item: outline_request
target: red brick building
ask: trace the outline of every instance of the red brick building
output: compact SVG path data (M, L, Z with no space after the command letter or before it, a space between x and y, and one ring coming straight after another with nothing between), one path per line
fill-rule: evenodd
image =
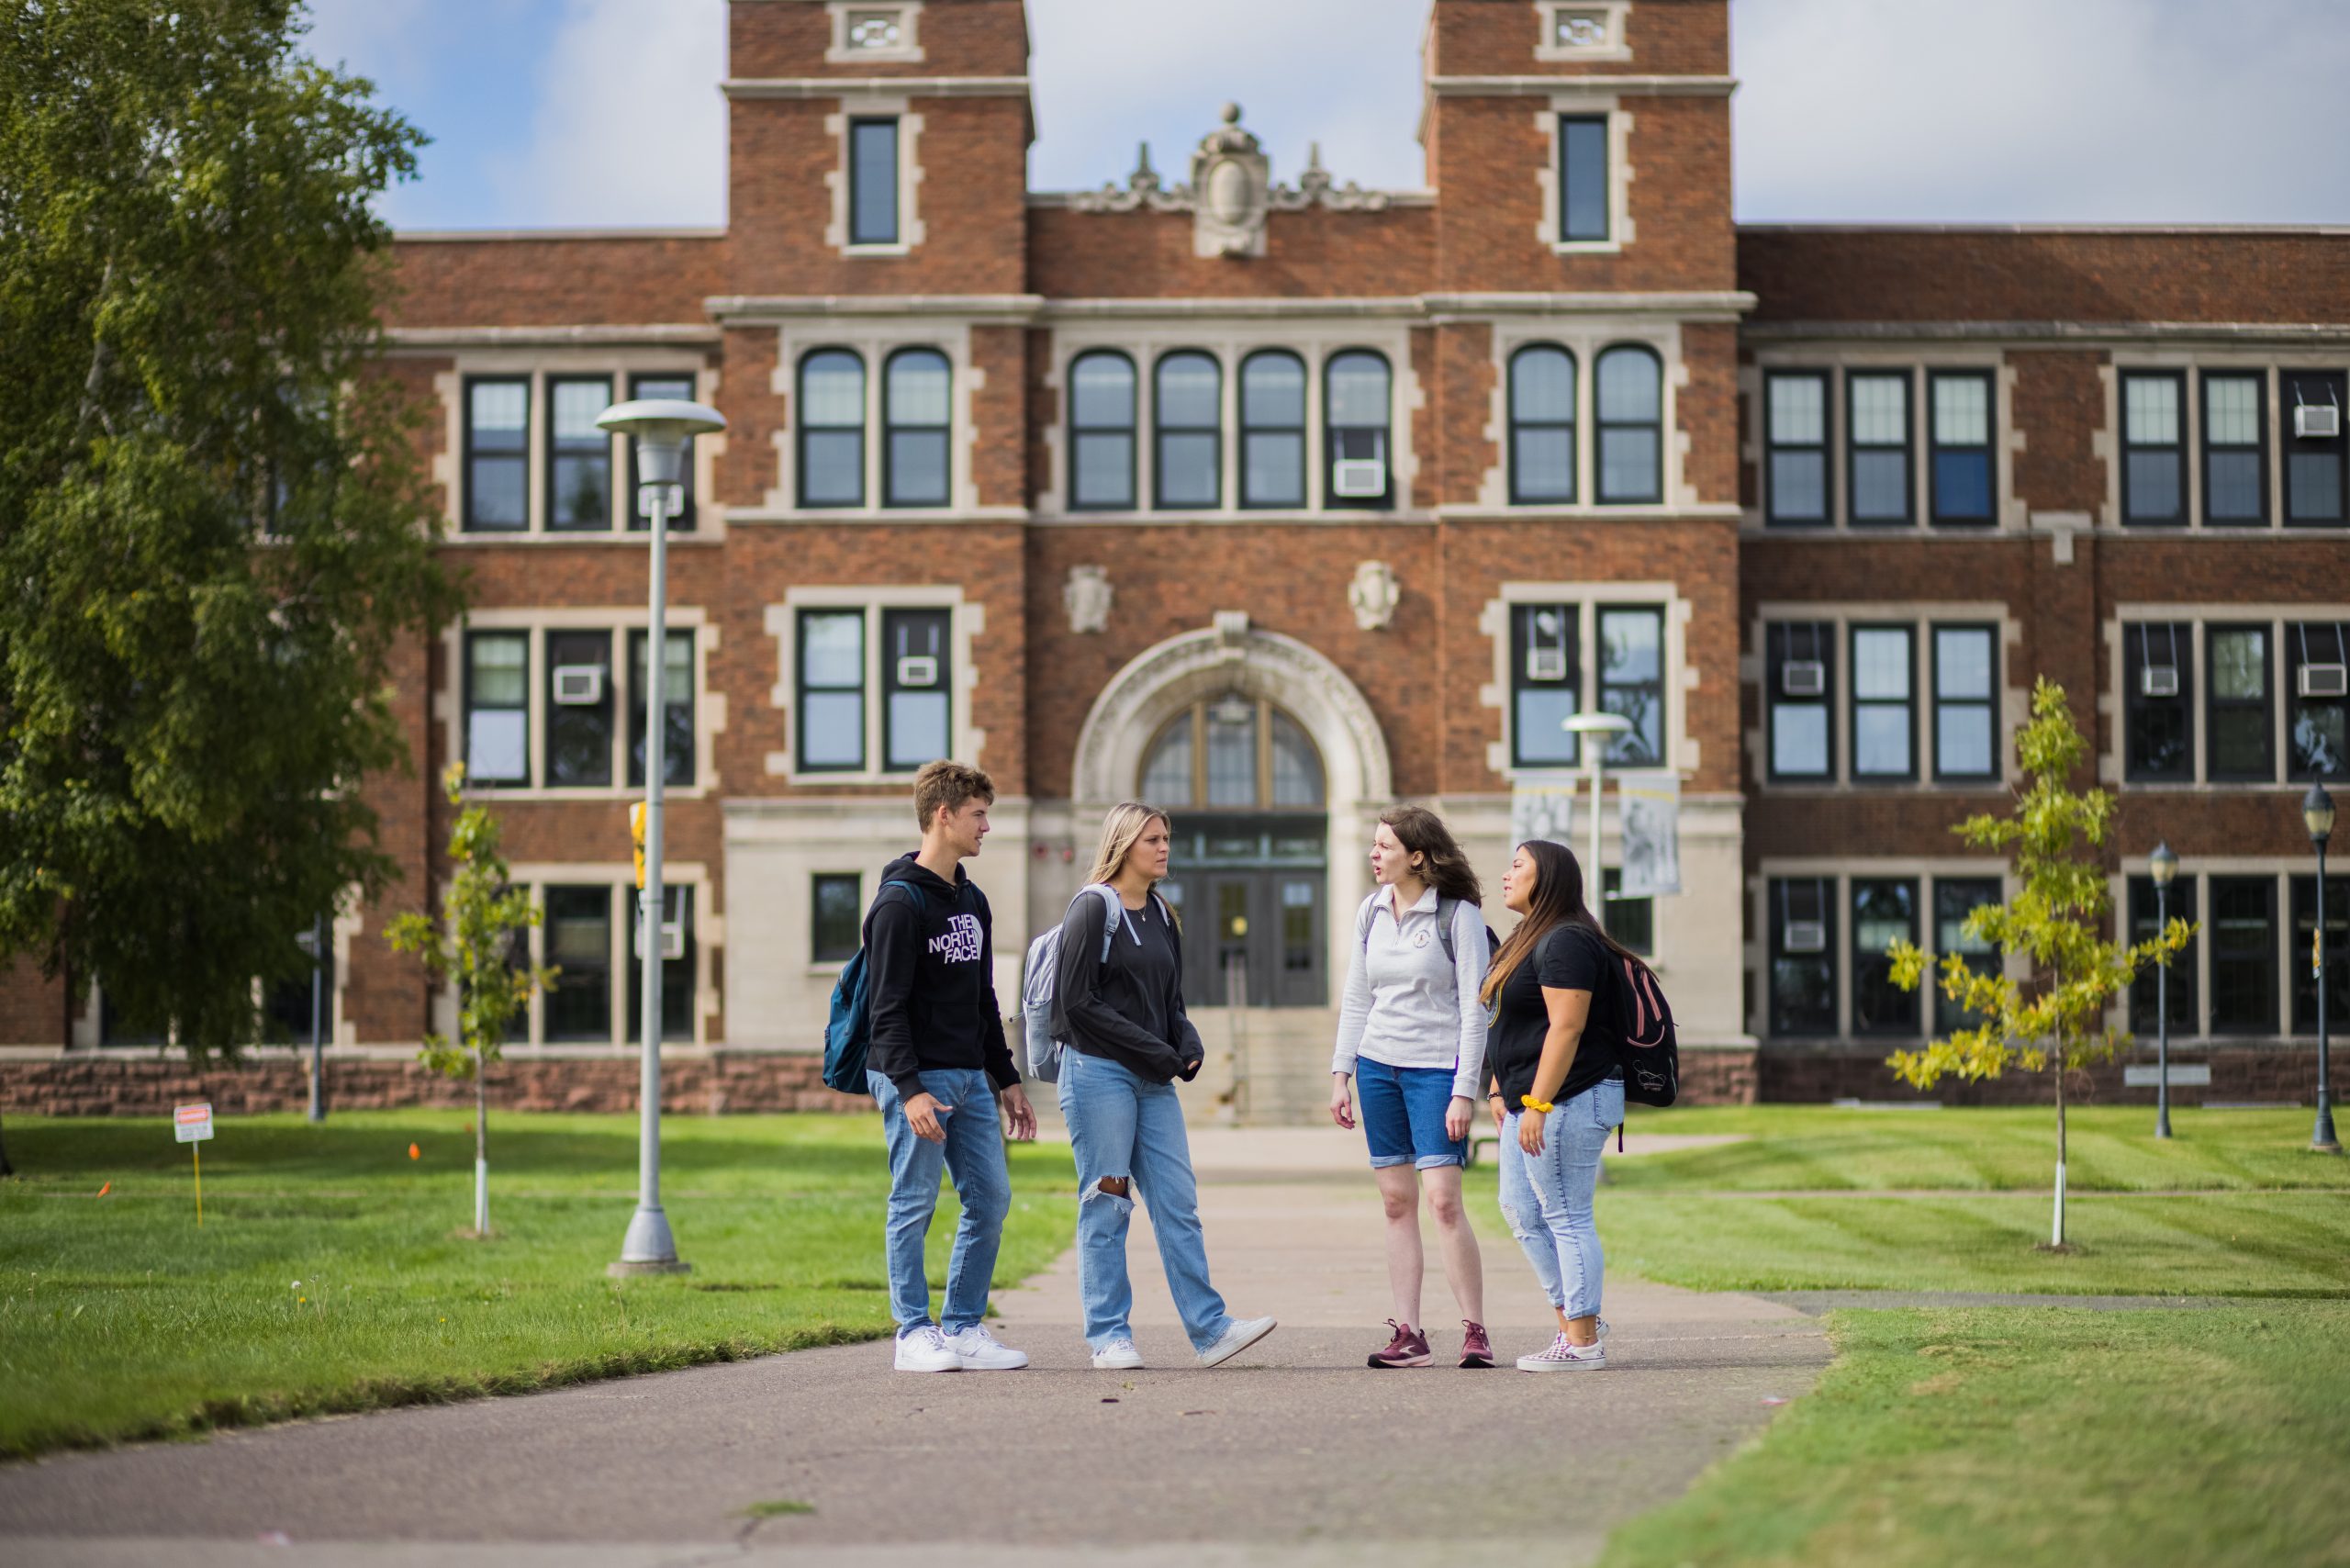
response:
M338 1073L368 1093L421 1092L397 1067L448 1006L382 944L387 917L429 897L447 818L430 780L455 756L502 810L517 874L543 895L543 951L567 983L534 1007L512 1081L532 1104L624 1100L632 1079L626 812L643 722L645 556L624 453L591 422L623 396L695 395L732 421L692 454L691 508L670 556L670 864L683 956L669 964L671 1060L681 1107L789 1103L881 861L912 842L906 776L942 752L986 767L1002 790L979 875L994 902L1005 997L1026 935L1059 916L1107 803L1138 793L1175 809L1192 996L1218 1057L1207 1091L1248 1116L1317 1103L1374 813L1398 797L1434 801L1463 832L1497 897L1515 790L1576 761L1560 719L1597 706L1634 719L1609 764L1678 774L1681 895L1609 904L1611 922L1654 954L1706 1094L1890 1094L1883 1056L1935 1030L1936 1003L1891 991L1879 954L1894 934L1943 951L2000 877L1947 828L2005 800L2033 677L2063 682L2121 801L2113 886L2136 919L2157 839L2183 857L2177 907L2204 926L2172 992L2177 1056L2212 1064L2214 1097L2294 1098L2311 1077L2311 859L2295 806L2308 778L2343 777L2350 576L2341 409L2350 362L2350 234L2319 231L1742 227L1733 221L1726 0L1434 0L1425 43L1424 190L1363 192L1312 166L1281 183L1234 110L1191 151L1095 193L1029 191L1028 29L1020 0L734 0L730 19L730 219L722 231L403 236L394 369L442 411L431 454L474 610L401 668L419 776L376 788L404 885L337 925L330 1016ZM18 1103L123 1103L105 1008L20 979L0 997Z

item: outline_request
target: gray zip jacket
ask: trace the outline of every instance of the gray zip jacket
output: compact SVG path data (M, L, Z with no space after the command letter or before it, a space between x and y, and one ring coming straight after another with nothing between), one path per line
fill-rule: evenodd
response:
M1478 994L1487 971L1488 953L1483 917L1478 906L1464 902L1454 909L1453 958L1449 963L1436 928L1439 894L1432 887L1396 921L1391 890L1382 886L1363 903L1356 922L1357 939L1346 982L1331 1072L1352 1074L1359 1056L1396 1068L1450 1070L1454 1096L1482 1098L1488 1016Z

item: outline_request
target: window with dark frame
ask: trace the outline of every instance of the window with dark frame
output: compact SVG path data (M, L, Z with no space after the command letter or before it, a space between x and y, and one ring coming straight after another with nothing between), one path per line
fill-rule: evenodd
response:
M1919 1032L1919 992L1895 984L1887 948L1895 939L1916 943L1918 921L1918 883L1912 879L1852 878L1851 884L1852 913L1852 1033L1856 1036L1917 1036Z
M1510 496L1512 504L1572 504L1576 500L1577 462L1575 426L1577 396L1575 360L1565 349L1550 344L1531 344L1515 351L1509 363Z
M1829 376L1824 371L1772 371L1765 378L1766 522L1782 526L1826 525L1830 520L1831 498L1829 488Z
M882 612L883 770L912 771L930 762L951 755L951 706L952 673L949 654L950 610L944 609L887 610Z
M854 245L894 245L900 241L900 185L899 122L893 118L852 119L849 129L849 244Z
M2203 457L2203 521L2207 526L2262 525L2268 520L2268 490L2266 457L2266 373L2205 373L2200 376L2204 400L2202 426Z
M1625 344L1605 350L1596 361L1596 500L1601 505L1654 503L1662 499L1662 370L1660 356L1645 345Z
M1563 721L1580 711L1579 610L1575 605L1520 603L1511 608L1512 762L1521 767L1568 767L1577 761L1577 736L1562 729Z
M2350 622L2304 622L2283 624L2285 664L2283 687L2286 701L2286 756L2288 777L2297 779L2340 778L2350 773Z
M2167 998L2170 1027L2174 1034L2198 1034L2198 938L2190 937L2188 945L2171 958L2167 981ZM2162 902L2151 876L2136 876L2128 879L2128 915L2132 946L2151 940L2162 934ZM2129 1027L2142 1036L2152 1036L2158 1028L2157 1003L2161 983L2154 964L2147 964L2133 980L2129 994ZM2167 918L2198 923L2198 879L2190 874L2176 877L2167 895Z
M1162 355L1154 369L1155 503L1158 509L1193 508L1213 510L1220 506L1222 417L1220 367L1212 354L1185 349Z
M543 1005L543 1038L549 1043L610 1043L613 1037L611 1011L612 913L615 890L608 885L549 886L543 890L544 961L560 971Z
M863 359L855 353L841 349L820 349L803 355L800 366L798 409L799 502L802 509L859 507L865 503L867 398Z
M615 695L612 678L612 636L608 630L551 630L545 634L547 666L543 780L549 788L607 788L612 783Z
M1770 731L1768 777L1774 780L1827 780L1833 773L1832 711L1834 681L1834 639L1831 622L1805 622L1775 623L1766 627L1766 678Z
M694 633L689 629L666 631L663 683L664 747L663 768L665 784L688 787L695 781L696 757L694 708ZM629 633L629 666L631 679L628 704L630 745L629 785L641 787L645 778L645 719L649 690L646 666L647 632L640 630Z
M891 508L947 506L951 497L951 369L946 356L934 348L900 348L885 363L883 395L884 423L882 505Z
M1651 958L1654 953L1654 899L1651 897L1624 897L1620 891L1622 874L1619 868L1607 868L1603 870L1604 902L1601 920L1610 936L1637 954Z
M1994 467L1991 440L1993 422L1993 378L1989 372L1937 371L1930 374L1930 465L1932 521L1939 525L1983 525L1994 522Z
M1605 760L1609 767L1651 767L1661 766L1664 753L1664 612L1661 607L1607 607L1597 609L1596 642L1599 667L1595 711L1619 714L1632 721L1632 729L1612 740Z
M2289 879L2292 924L2288 957L2291 980L2291 1028L2296 1035L2314 1035L2317 1028L2317 974L2311 959L2317 937L2316 879L2313 876L2294 876ZM2327 879L2323 949L2326 958L2326 1017L2329 1029L2350 1018L2350 965L2342 956L2350 950L2350 879L2337 876Z
M2206 722L2208 738L2207 778L2214 781L2273 780L2275 777L2272 633L2267 625L2210 625L2206 627L2207 667Z
M612 404L610 379L599 377L550 377L547 384L551 420L547 454L547 529L552 532L610 532L612 527L612 437L595 421Z
M1302 508L1306 501L1306 375L1303 360L1289 351L1267 350L1248 354L1240 366L1240 504L1245 508Z
M2123 661L2124 778L2134 782L2189 782L2193 777L2191 704L2193 698L2192 624L2187 622L2129 622L2121 625Z
M1136 374L1132 359L1115 351L1091 351L1077 356L1070 365L1071 510L1131 510L1136 505Z
M529 528L529 438L531 382L524 377L471 377L465 383L465 489L462 525L467 532L523 532Z
M1850 371L1846 375L1849 519L1857 527L1907 525L1914 520L1914 489L1911 464L1912 423L1910 413L1912 377L1908 372Z
M1608 129L1606 116L1561 116L1558 124L1560 157L1560 238L1562 242L1605 242L1610 238L1610 209Z
M814 873L811 886L811 963L843 963L855 956L862 945L861 928L863 910L860 873Z
M670 883L664 888L663 925L678 929L682 941L682 954L662 959L662 1004L661 1035L664 1043L692 1040L695 1033L697 934L693 918L693 888L690 884ZM632 937L630 950L627 1041L640 1045L643 1037L642 916L637 900L625 898Z
M2121 512L2124 524L2145 526L2184 526L2187 521L2185 409L2186 379L2183 371L2125 372L2121 378Z
M800 771L861 771L866 765L865 659L866 612L861 609L804 610L800 612L795 666Z
M1998 655L1996 628L1983 625L1939 625L1933 626L1934 777L1945 780L1994 779L1999 776L2000 756L1997 711Z
M525 787L530 783L529 707L530 634L522 631L469 633L465 638L464 707L466 783L470 786Z
M1838 1033L1833 879L1819 878L1771 879L1767 883L1770 963L1767 1028L1773 1036L1830 1036Z
M1384 508L1393 502L1393 467L1390 452L1392 372L1385 356L1368 350L1350 350L1333 355L1325 366L1325 505L1336 508ZM1375 478L1377 488L1372 492L1368 482Z
M1980 1026L1985 1017L1943 993L1939 970L1943 955L1958 955L1971 974L1995 977L1999 969L1996 946L1986 938L1967 935L1964 922L1976 909L2001 902L2002 884L1995 878L1937 878L1934 882L1934 961L1922 990L1930 989L1933 995L1933 1034L1942 1038L1960 1029Z
M695 401L699 395L697 378L689 374L647 374L631 377L630 395L632 399ZM671 532L694 531L696 524L696 498L693 438L688 438L684 447L679 486L667 504L674 510L667 522ZM650 519L644 509L635 442L626 441L628 493L624 498L624 511L631 532L646 532Z
M2281 374L2280 431L2285 461L2285 521L2286 525L2339 526L2345 521L2344 410L2345 376L2340 373L2287 371Z
M2271 1033L2277 1024L2277 879L2266 876L2210 878L2210 1033L2233 1035Z
M1908 625L1850 627L1852 756L1851 771L1853 780L1910 779L1916 778L1915 629Z

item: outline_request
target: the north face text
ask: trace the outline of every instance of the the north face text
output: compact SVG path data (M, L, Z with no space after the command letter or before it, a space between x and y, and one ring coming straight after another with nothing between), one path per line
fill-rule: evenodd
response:
M982 949L982 932L976 914L957 913L949 918L947 930L931 940L928 946L929 952L948 963L979 961Z

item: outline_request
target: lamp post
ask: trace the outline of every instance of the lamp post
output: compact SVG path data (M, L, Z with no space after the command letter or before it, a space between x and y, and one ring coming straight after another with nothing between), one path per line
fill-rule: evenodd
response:
M1608 742L1633 728L1629 718L1610 711L1575 714L1562 722L1562 728L1579 738L1590 778L1591 797L1585 898L1604 928L1606 924L1602 853L1601 812L1604 759Z
M2334 819L2334 806L2329 792L2321 784L2313 783L2301 803L2301 813L2316 854L2316 899L2311 962L2316 993L2318 1051L2316 1109L2311 1148L2318 1152L2342 1153L2333 1123L2330 1094L2326 968L2328 962L2323 941L2326 920L2325 877L2325 850Z
M2167 1068L2168 1019L2167 1014L2167 961L2157 965L2157 1015L2158 1039L2156 1139L2169 1139L2172 1136L2169 1115ZM2150 874L2156 891L2158 932L2167 930L2167 892L2177 874L2179 857L2162 841L2150 857Z
M660 1062L665 897L663 876L663 801L666 766L664 709L666 698L666 531L681 486L686 441L726 429L725 418L713 409L688 401L658 399L628 401L608 409L596 421L599 428L634 440L642 509L650 521L649 618L645 657L644 857L636 929L642 963L640 1200L625 1233L621 1258L607 1267L612 1276L685 1271L660 1200Z

